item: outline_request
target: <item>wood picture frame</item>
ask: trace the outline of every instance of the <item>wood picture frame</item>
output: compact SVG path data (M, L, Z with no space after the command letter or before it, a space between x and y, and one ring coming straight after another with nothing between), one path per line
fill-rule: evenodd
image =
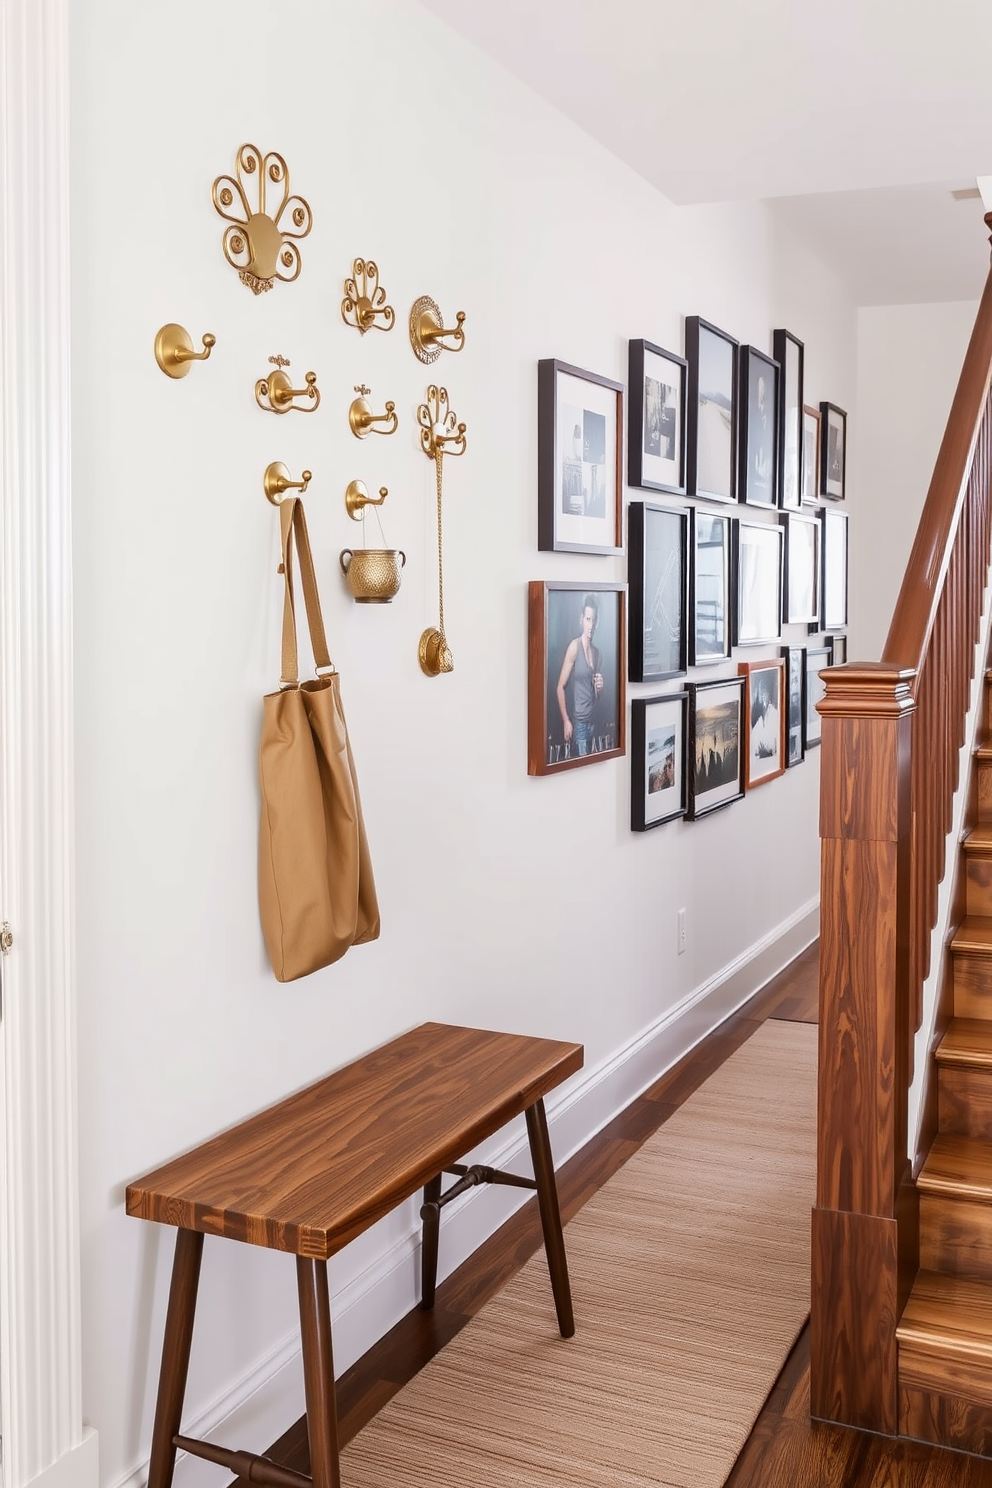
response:
M804 416L804 343L786 329L778 328L773 331L773 355L780 368L778 471L779 475L778 504L784 511L800 510L803 496Z
M753 506L776 509L779 499L779 401L780 371L778 362L749 344L740 350L740 391L738 493L741 502Z
M630 502L628 510L628 566L630 621L628 642L629 680L639 682L658 681L684 675L687 669L688 554L688 508L671 508L644 502Z
M744 677L738 676L688 683L689 705L688 740L689 744L687 820L696 821L742 798L744 794L742 737Z
M791 768L803 761L805 754L806 651L805 647L786 646L780 651L786 667L785 681L786 751L786 768Z
M715 501L735 502L737 497L738 414L739 400L739 341L699 316L689 316L685 322L685 343L688 374L686 413L687 493Z
M822 740L822 721L815 705L825 696L825 685L818 674L831 665L831 653L827 646L806 648L806 694L804 718L804 751L819 746Z
M528 585L528 774L544 776L622 756L625 752L626 690L626 587L621 584L535 580Z
M688 803L687 758L688 692L683 690L673 694L632 700L631 709L631 831L643 832L685 815Z
M821 427L820 442L819 493L825 500L844 501L846 493L846 432L847 416L846 411L827 401L820 402Z
M818 409L809 405L803 405L803 460L802 483L802 502L804 506L819 507L820 449L821 416Z
M735 603L734 563L735 559L734 519L722 513L714 513L698 508L690 508L690 529L688 635L688 660L690 667L713 664L731 658L733 614Z
M686 359L644 339L630 341L628 348L628 483L634 487L679 495L686 492L686 404L688 365Z
M779 656L760 660L739 662L738 669L745 680L743 716L743 736L744 782L746 792L784 773L786 768L786 737L785 660Z
M783 575L783 624L803 623L816 628L819 624L821 609L821 584L822 572L821 547L822 525L817 515L807 512L781 513L780 520L785 536Z
M783 530L777 523L747 522L741 517L735 527L737 553L734 564L736 592L734 646L777 643L781 638L783 554Z
M552 358L538 362L538 546L540 551L564 551L606 555L622 553L623 384Z
M849 594L849 518L847 512L824 506L820 512L822 531L821 629L825 631L841 631L847 629Z

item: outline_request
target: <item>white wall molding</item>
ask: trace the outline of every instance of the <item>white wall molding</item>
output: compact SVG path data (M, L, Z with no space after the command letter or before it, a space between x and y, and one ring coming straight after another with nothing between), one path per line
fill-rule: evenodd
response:
M72 667L69 442L68 21L66 0L0 0L0 451L0 817L0 915L10 920L16 942L4 969L4 1157L0 1193L0 1384L5 1488L96 1484L96 1439L82 1424L72 909Z
M552 1145L558 1167L649 1086L759 990L819 935L819 903L816 899L801 908L607 1060L570 1081L565 1092L546 1101ZM302 1367L298 1337L294 1332L196 1416L183 1421L186 1434L256 1451L264 1450L303 1413ZM336 1375L341 1375L369 1345L369 1340L380 1338L418 1302L421 1233L416 1205L411 1201L411 1229L331 1298ZM518 1190L500 1187L473 1189L446 1208L441 1233L439 1276L442 1280L467 1259L528 1197ZM479 1158L497 1167L530 1172L526 1132L521 1118L479 1151ZM189 1456L178 1459L175 1488L212 1488L217 1470ZM147 1458L118 1479L112 1488L143 1488L148 1472Z

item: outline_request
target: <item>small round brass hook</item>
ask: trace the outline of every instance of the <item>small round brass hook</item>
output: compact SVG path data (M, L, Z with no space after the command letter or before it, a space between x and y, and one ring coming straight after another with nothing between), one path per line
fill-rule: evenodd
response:
M357 522L363 519L365 506L381 506L388 495L388 488L384 487L380 488L378 498L371 498L364 482L360 480L354 480L348 484L345 494L345 502L348 515Z
M208 360L217 337L207 332L202 337L203 352L194 352L192 340L187 330L177 323L169 323L161 327L155 338L154 349L155 358L161 370L173 379L184 378L188 374L192 362Z
M274 461L267 466L263 476L263 489L268 500L275 505L279 505L288 490L295 489L305 492L312 477L312 471L303 470L301 481L292 481L289 471L284 462Z
M308 372L305 378L306 386L301 389L293 388L290 376L281 368L265 378L258 380L255 385L256 402L263 410L282 414L294 409L305 412L314 412L320 403L320 392L316 385L316 373ZM302 407L294 401L298 398L308 399L309 407Z
M395 403L391 401L386 402L384 415L374 415L365 397L371 390L363 385L354 389L359 395L352 402L349 408L349 425L356 438L364 439L371 433L386 435L394 433L398 425L398 418L395 412ZM388 427L377 428L380 423Z

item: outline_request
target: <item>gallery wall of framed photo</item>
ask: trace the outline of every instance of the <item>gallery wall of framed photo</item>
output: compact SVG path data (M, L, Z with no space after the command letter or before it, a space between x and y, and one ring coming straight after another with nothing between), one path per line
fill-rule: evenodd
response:
M548 775L625 754L625 687L650 689L632 695L630 706L630 826L635 833L678 820L696 822L801 764L819 741L820 669L845 660L848 611L847 413L833 401L807 402L805 343L792 329L773 327L764 348L740 340L701 315L687 315L683 354L644 337L628 342L627 384L553 358L540 362L538 384L539 471L538 524L540 549L627 558L627 595L589 569L589 579L530 584L528 771ZM621 521L624 422L627 484L626 535Z

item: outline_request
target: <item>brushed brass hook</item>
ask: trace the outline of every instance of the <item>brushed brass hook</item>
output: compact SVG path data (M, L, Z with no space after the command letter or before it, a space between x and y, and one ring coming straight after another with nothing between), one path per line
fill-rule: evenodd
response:
M439 307L431 297L424 295L415 301L410 313L409 327L411 343L416 356L425 364L430 364L445 350L456 352L463 349L465 340L464 323L466 316L464 311L457 312L455 328L445 328ZM444 338L452 338L451 344L447 344Z
M354 480L349 483L345 493L345 503L349 516L354 520L359 521L363 520L366 506L380 507L388 495L388 488L384 487L380 488L378 498L371 498L364 482L360 480Z
M387 400L384 415L374 415L366 399L371 390L363 384L355 386L354 390L358 396L352 402L349 408L349 424L354 435L362 440L371 433L386 435L394 433L398 425L394 402ZM379 424L387 424L386 428L375 428Z
M263 489L268 500L275 505L279 505L286 492L293 488L305 492L312 477L312 471L303 470L301 481L292 481L289 471L284 462L274 461L267 466L263 476Z
M466 452L466 423L456 423L456 416L449 406L447 388L430 385L427 391L427 401L418 407L418 420L421 430L420 440L422 449L432 460L442 454L458 456Z
M161 370L173 379L186 377L193 361L207 361L217 340L213 334L207 333L202 336L203 352L194 352L192 340L187 330L177 323L169 323L160 328L155 338L154 349L155 358Z
M298 411L314 412L320 403L320 392L316 385L316 373L308 372L305 377L306 386L301 389L293 389L290 376L282 369L292 364L286 359L278 355L268 358L270 362L276 364L279 369L267 377L256 381L255 388L256 401L263 410L281 414L294 408ZM295 404L295 398L307 398L310 404L307 409Z

